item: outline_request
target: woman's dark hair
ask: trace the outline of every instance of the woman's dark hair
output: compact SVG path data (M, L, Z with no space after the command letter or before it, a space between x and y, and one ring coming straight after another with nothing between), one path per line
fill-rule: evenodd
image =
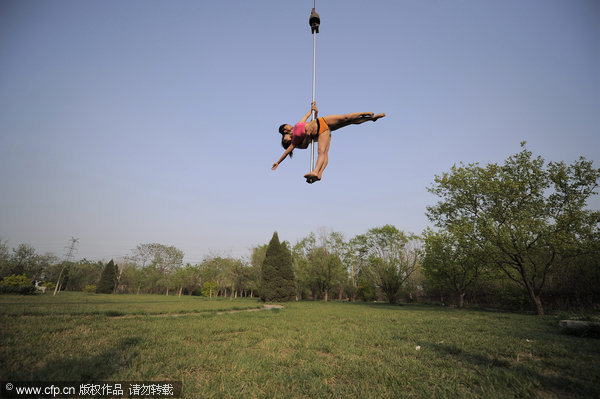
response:
M287 124L282 124L279 128L279 133L283 135L285 134L284 129Z
M283 133L282 136L281 144L284 149L286 149L290 146L291 142L291 140L287 141L286 142L285 137ZM289 157L292 158L293 156L293 152L294 151L290 152Z

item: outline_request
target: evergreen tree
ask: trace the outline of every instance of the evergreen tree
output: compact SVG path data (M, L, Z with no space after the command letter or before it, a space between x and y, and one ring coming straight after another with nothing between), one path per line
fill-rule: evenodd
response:
M117 281L118 270L112 259L104 268L101 275L99 283L98 282L96 293L103 293L110 294L114 291Z
M261 280L261 299L264 301L287 301L292 300L295 296L295 288L291 254L289 249L285 243L280 243L277 232L275 232L267 248L262 267Z

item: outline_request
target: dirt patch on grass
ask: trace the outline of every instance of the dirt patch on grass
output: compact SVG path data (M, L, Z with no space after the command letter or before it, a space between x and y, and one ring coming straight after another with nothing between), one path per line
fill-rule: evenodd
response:
M174 312L166 313L138 314L128 314L122 315L108 316L114 319L119 319L141 317L175 317L195 315L204 315L213 313L213 311L204 311L202 312L190 312L172 313ZM241 309L223 310L214 312L218 315L231 313L246 312L261 311L266 310L281 309L284 307L281 305L273 305L267 304L262 307L258 308Z
M221 311L217 312L218 315L230 313L246 312L257 311L268 310L277 309L281 309L284 307L281 305L275 305L265 304L263 307L259 308L241 309L243 310L236 309L224 311Z

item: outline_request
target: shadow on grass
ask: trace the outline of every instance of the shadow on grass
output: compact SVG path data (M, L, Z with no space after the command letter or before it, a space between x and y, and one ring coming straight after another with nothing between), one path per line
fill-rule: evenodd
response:
M538 387L538 391L550 392L559 394L559 397L571 397L571 395L577 395L577 397L600 397L600 389L591 381L561 375L557 372L550 370L546 370L541 373L524 364L476 353L469 352L455 345L435 343L424 343L429 348L436 352L442 357L452 357L459 364L465 365L469 364L479 369L482 373L488 375L489 380L498 379L497 384L505 385L510 384L511 379L506 377L506 374L513 374L516 380L521 379L524 377ZM503 371L499 373L495 373L494 369Z
M122 339L114 346L108 348L99 354L88 356L82 353L78 356L63 358L47 362L41 367L25 373L21 372L13 376L15 379L37 381L103 381L108 380L120 370L129 366L138 355L135 348L142 340L138 337L129 337Z

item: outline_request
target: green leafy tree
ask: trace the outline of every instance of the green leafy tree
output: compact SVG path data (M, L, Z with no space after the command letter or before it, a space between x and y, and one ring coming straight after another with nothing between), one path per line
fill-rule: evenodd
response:
M218 285L216 282L212 281L205 281L202 287L202 292L201 290L202 295L211 298L217 295L218 289Z
M265 258L268 245L261 245L253 248L252 251L250 262L253 267L257 269L259 273Z
M237 260L243 264L240 278L241 283L240 288L244 295L253 298L259 289L260 283L260 272L266 251L267 245L253 247L249 262L246 260Z
M112 294L116 286L118 274L118 269L111 258L111 260L104 268L97 286L96 293Z
M266 256L266 252L268 245L264 244L253 248L250 261L250 266L248 272L248 281L247 288L250 292L250 296L253 297L259 291L262 265Z
M133 259L141 266L148 278L144 286L152 292L163 292L168 295L170 289L173 284L172 274L182 267L184 252L173 246L169 246L157 243L152 243L148 244L139 244L133 252Z
M146 293L160 294L159 293L167 292L164 285L165 278L166 280L166 275L162 274L154 265L147 265L141 268L142 288L143 286Z
M211 291L214 296L218 295L219 289L219 285L217 282L221 279L220 276L222 272L220 258L216 257L208 257L203 260L200 266L201 280L203 287L206 282L214 283L214 292ZM208 296L204 294L204 287L201 295Z
M261 278L261 299L264 301L287 301L292 300L295 296L295 292L294 277L292 267L292 260L290 251L285 243L280 243L277 232L275 232L268 246L263 263Z
M559 306L564 308L593 309L600 301L600 257L600 232L596 232L593 236L589 236L581 240L581 251L577 256L566 259L562 265L552 274L546 294L553 301L555 306Z
M94 262L84 259L69 266L68 280L66 280L66 290L75 291L83 291L86 286L95 285L99 280L101 276L101 273L104 267L101 262Z
M362 274L369 276L374 284L379 288L390 304L396 303L403 285L414 271L419 267L420 253L417 237L407 235L390 224L382 227L370 229L366 234L357 236L353 240L353 246L357 252L357 256L367 265L363 267Z
M123 291L129 293L133 293L140 294L142 290L144 281L143 271L136 264L132 262L127 262L124 267L124 269L119 280L119 286L122 287Z
M184 267L176 269L170 276L169 286L176 288L178 297L181 297L185 288L187 291L187 286L195 280L194 272L195 271L191 264L187 263Z
M329 253L325 247L317 247L312 249L308 256L308 279L310 283L321 295L324 300L328 301L330 290L334 287L339 287L345 280L347 276L340 258L337 254Z
M0 239L0 277L9 276L11 271L10 256L9 247L7 241Z
M366 302L373 301L377 299L376 288L372 278L365 272L367 268L361 268L358 272L356 278L356 285L357 283L356 293L358 298Z
M477 281L484 269L485 264L484 257L470 250L469 246L461 245L461 237L455 238L447 232L435 232L429 229L424 233L425 253L422 264L424 274L432 286L436 286L443 291L451 291L457 298L458 307L464 307L464 298L468 289L474 285Z
M7 242L0 239L0 277L7 276L14 274L27 276L33 280L47 280L50 276L50 268L52 264L58 262L57 258L50 253L42 255L37 254L35 248L27 244L20 244L17 248L13 248L11 254Z
M233 258L224 258L223 261L222 275L224 283L229 289L230 297L235 299L239 295L241 296L245 289L247 277L246 266L242 260Z
M27 244L20 244L17 248L13 248L13 253L10 260L11 266L10 274L27 275L31 277L38 273L39 265L39 255L37 255L35 248Z
M543 314L542 294L553 268L580 252L580 238L592 235L598 228L600 212L585 209L588 198L595 193L600 175L600 169L594 169L591 162L582 158L570 165L560 162L546 164L541 157L533 158L532 153L525 148L525 143L521 143L523 148L521 152L508 158L502 165L492 163L483 168L477 164L453 166L450 172L435 177L434 185L428 190L442 199L437 204L428 207L427 214L431 221L454 236L465 236L464 245L484 250L489 261L498 268L514 283L527 292L538 313Z
M293 249L293 259L294 273L298 290L298 298L311 295L313 299L321 298L327 301L332 292L337 292L339 298L346 290L350 295L356 290L348 278L348 270L344 262L348 251L342 234L322 227L318 229L317 234L313 233L297 242Z
M180 283L185 291L190 295L195 291L200 293L201 289L200 281L201 283L201 273L199 265L192 265L187 263L180 273L181 277Z
M215 282L218 288L215 295L229 296L232 298L239 296L243 296L247 289L256 289L250 286L249 281L251 274L250 269L243 260L230 257L225 257L215 256L204 259L199 269L202 282L207 281Z
M310 296L315 300L318 296L318 287L315 286L310 263L308 259L309 255L314 248L316 248L316 237L314 233L310 233L308 236L300 240L293 246L292 253L292 264L296 287L297 291L296 295L299 300Z

